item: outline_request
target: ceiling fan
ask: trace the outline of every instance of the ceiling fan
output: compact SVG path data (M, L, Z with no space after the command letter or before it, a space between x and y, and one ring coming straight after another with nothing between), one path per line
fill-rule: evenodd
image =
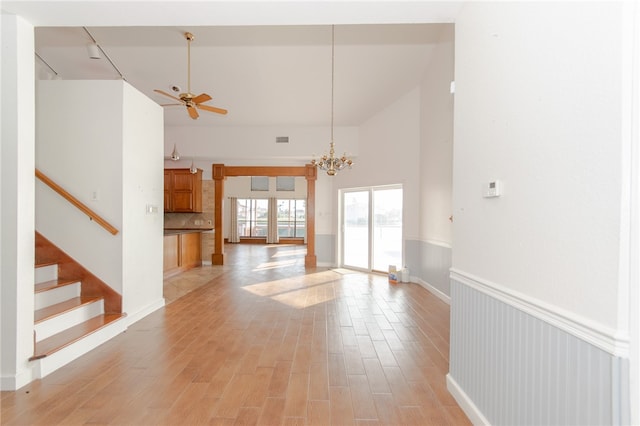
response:
M197 109L222 114L227 114L228 110L220 108L202 104L212 99L210 95L203 93L197 96L192 93L190 83L191 79L190 50L191 43L194 38L193 34L187 31L184 35L187 41L188 53L188 61L187 68L188 72L187 89L187 93L180 93L177 97L158 89L154 89L154 91L175 100L180 103L166 104L161 105L163 106L182 105L186 106L189 116L193 119L197 119L199 116Z

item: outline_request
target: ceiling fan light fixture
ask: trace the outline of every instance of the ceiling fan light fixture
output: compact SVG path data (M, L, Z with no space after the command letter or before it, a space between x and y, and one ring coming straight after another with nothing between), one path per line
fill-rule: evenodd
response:
M206 105L203 103L212 99L210 95L203 93L196 96L191 91L191 43L194 39L193 34L186 32L184 35L187 41L187 89L185 93L181 93L181 87L173 84L170 89L175 93L179 93L177 96L172 95L162 90L154 89L155 92L172 99L179 103L169 104L164 104L161 106L177 105L181 105L186 107L188 115L194 120L199 118L199 114L197 110L202 110L223 115L227 114L228 110L212 106Z
M87 50L89 58L92 59L102 59L99 47L96 43L89 43L87 46Z
M170 157L170 159L174 161L178 161L180 159L180 155L178 151L177 152L176 144L174 144L174 147L172 153Z

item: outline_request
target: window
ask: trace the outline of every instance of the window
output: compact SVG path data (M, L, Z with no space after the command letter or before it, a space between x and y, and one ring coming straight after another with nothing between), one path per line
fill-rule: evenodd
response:
M295 191L295 178L292 176L287 176L283 177L276 177L276 191Z
M252 176L251 179L251 191L268 191L269 189L269 178L265 176Z
M238 237L267 237L268 227L268 199L237 199L237 215ZM279 199L277 202L277 215L278 233L279 237L292 238L304 238L306 234L306 200L284 199Z
M267 233L268 207L268 199L238 199L237 216L238 233L239 237L265 237Z
M297 200L293 199L289 200L283 199L279 199L277 203L278 207L278 233L279 237L304 237L306 233L306 200Z

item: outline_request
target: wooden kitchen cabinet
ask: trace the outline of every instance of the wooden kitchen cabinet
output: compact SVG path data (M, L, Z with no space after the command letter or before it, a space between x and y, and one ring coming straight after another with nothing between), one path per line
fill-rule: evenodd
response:
M163 262L163 270L165 278L198 266L202 266L201 253L201 232L176 232L164 235L163 253L164 251Z
M197 213L202 212L202 170L198 168L197 173L193 174L188 169L164 169L164 212L178 212Z

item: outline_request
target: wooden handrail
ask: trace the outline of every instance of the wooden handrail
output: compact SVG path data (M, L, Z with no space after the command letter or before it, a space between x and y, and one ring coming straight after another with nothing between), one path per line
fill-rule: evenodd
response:
M35 176L47 185L81 211L89 216L90 220L94 221L104 228L113 235L116 235L119 231L113 226L100 216L61 187L47 176L37 169L35 169Z

